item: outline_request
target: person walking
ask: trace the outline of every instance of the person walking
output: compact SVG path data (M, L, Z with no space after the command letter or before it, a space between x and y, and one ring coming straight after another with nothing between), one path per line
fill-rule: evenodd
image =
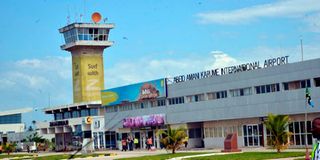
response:
M188 145L188 143L189 137L187 137L189 136L185 137L184 142L183 142L185 146L186 149Z
M150 136L147 140L147 149L150 150L152 145L152 138Z
M133 151L133 139L130 137L129 136L128 142L129 146L129 150L132 151Z
M137 138L135 137L134 139L134 143L135 149L138 149L139 142Z
M121 142L122 142L122 151L127 151L127 142L126 138L123 138Z

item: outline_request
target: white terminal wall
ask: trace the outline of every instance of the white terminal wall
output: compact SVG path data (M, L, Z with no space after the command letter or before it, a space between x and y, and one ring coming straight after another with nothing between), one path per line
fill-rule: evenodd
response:
M20 132L24 132L25 124L21 123L16 123L18 124L0 124L0 132L3 132L1 133L6 134L8 132L16 132L14 133Z

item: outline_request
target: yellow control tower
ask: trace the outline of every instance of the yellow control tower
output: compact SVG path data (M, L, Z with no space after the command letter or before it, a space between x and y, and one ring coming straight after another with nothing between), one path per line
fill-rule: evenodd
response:
M112 41L108 41L108 37L110 29L114 28L114 24L106 23L98 23L101 19L101 15L97 12L92 15L93 23L73 23L64 27L58 30L63 34L65 40L65 44L61 46L61 49L71 52L72 58L72 66L73 88L73 99L74 103L94 101L101 101L101 90L104 89L104 80L103 57L103 52L105 48L110 47L113 43Z

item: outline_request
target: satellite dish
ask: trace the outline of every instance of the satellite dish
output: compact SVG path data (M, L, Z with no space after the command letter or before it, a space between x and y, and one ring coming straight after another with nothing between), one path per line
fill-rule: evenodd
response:
M93 13L91 17L93 21L93 22L97 23L101 20L101 16L102 17L100 13L96 12L94 13Z

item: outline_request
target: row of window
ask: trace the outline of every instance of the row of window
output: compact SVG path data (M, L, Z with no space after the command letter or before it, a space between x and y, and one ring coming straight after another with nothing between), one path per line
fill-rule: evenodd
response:
M106 107L106 112L111 112L126 111L136 109L142 109L146 108L153 107L165 106L166 104L166 99L157 99L159 100L149 102L147 101L141 102L129 103L121 105L114 106L110 106Z
M208 127L204 128L204 137L208 138L219 137L227 137L225 136L229 133L237 133L238 136L242 136L242 130L241 126L231 126L227 127Z
M289 132L293 133L292 134L290 138L290 144L293 145L300 145L304 146L306 141L306 139L305 134L306 136L305 129L305 122L303 121L298 121L294 122L290 122L288 126ZM307 121L307 141L308 145L312 145L312 140L311 125L311 121ZM269 130L267 130L267 142L269 142L270 137L271 139L271 134Z
M10 124L21 123L21 114L14 114L12 115L8 115L0 116L0 124Z
M251 95L252 94L251 87L246 87L248 88L243 88L230 90L230 93L232 97L242 96Z
M168 98L169 105L180 104L184 103L184 97L177 97L173 98Z
M227 98L227 91L225 90L226 91L212 92L207 94L208 98L208 100L211 100L223 98Z
M303 80L295 81L287 82L283 83L284 89L285 90L293 90L302 88L311 87L311 84L309 79L305 80Z
M76 30L77 29L72 29L68 31L64 32L64 36L65 42L66 43L74 42L78 40L86 40L93 41L91 40L98 41L104 41L108 40L108 35L109 29L101 28L79 28Z
M89 108L91 109L86 109L70 111L66 112L54 113L54 119L57 120L67 119L74 118L90 116L97 116L98 114L98 109L96 108Z
M193 102L204 101L204 94L198 94L196 95L186 96L187 102Z
M255 89L256 90L256 94L260 94L274 92L279 92L280 90L280 84L278 83L274 84L272 84L266 85L256 86Z
M228 97L228 91L226 90L222 90L224 91L210 92L205 94L201 94L191 95L186 96L186 102L189 103L202 101L219 99ZM135 109L149 108L148 102L144 102L142 103L138 102L136 103L129 103L128 105L122 106L110 106L106 107L107 112L113 112L130 110ZM311 83L310 79L305 79L307 80L301 80L286 82L283 83L283 89L286 90L291 90L304 88L309 87L311 87ZM276 83L272 84L268 84L266 85L254 86L255 95L256 94L264 94L274 92L278 92L281 90L280 87L280 83ZM244 88L234 89L229 90L231 97L245 96L253 94L252 89L252 87L248 87ZM168 105L172 105L185 103L185 97L181 96L182 97L178 97L168 98ZM162 106L166 106L166 99L161 99L159 100L150 102L150 106L153 107ZM316 87L320 87L320 77L316 78L314 78L314 86Z

